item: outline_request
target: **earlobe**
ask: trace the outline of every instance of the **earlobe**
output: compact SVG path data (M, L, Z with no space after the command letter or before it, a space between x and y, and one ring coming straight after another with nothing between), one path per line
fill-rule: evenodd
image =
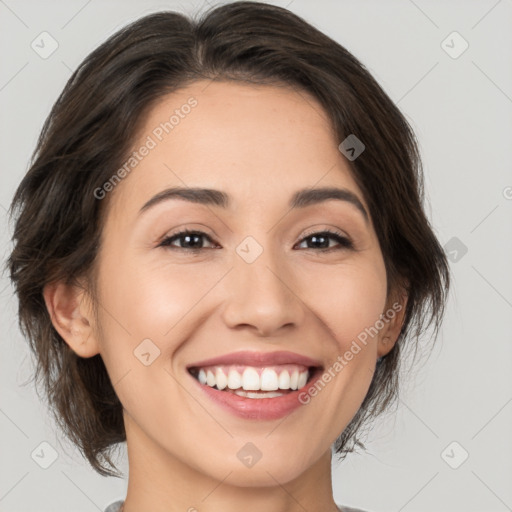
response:
M77 286L59 282L46 285L43 291L43 295L47 309L54 327L60 335L73 351L79 356L85 358L91 357L99 353L99 346L96 338L94 334L93 325L92 310L87 307L87 299L85 290Z
M377 352L378 357L382 357L388 354L393 348L399 337L405 316L407 301L408 297L405 291L402 289L398 300L393 301L390 306L386 308L383 316L388 319L385 323L385 326L379 337Z

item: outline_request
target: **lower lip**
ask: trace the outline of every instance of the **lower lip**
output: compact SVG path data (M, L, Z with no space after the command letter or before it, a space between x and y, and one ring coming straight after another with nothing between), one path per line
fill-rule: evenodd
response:
M259 420L274 420L284 417L305 404L299 400L299 396L312 386L317 379L321 377L322 369L317 369L303 388L283 395L279 397L254 399L240 396L230 392L220 391L200 382L192 376L191 377L196 383L206 394L211 399L225 409L239 417L246 419Z

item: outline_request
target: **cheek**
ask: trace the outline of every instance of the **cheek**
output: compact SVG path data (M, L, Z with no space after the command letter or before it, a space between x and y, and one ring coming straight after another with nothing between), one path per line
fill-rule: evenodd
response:
M328 329L331 335L336 340L338 351L345 351L347 345L367 328L374 325L384 311L386 300L386 274L384 264L381 258L375 258L370 260L343 264L337 267L327 266L318 269L301 280L301 289L300 298L304 297L306 303Z
M379 257L369 262L340 265L338 269L326 268L316 273L313 286L311 286L312 276L302 282L303 289L301 297L307 297L307 304L319 320L325 331L325 348L330 360L319 383L310 388L302 398L312 412L304 418L303 429L314 431L317 418L322 417L326 431L323 439L333 442L354 416L361 405L368 390L375 370L377 338L367 334L365 330L375 325L385 307L386 299L386 275L383 261Z
M200 323L201 301L225 273L225 269L205 264L170 264L161 258L137 263L135 259L131 261L127 257L105 262L103 269L103 287L101 294L105 306L112 314L106 320L110 327L116 330L122 340L129 338L129 343L133 350L138 343L147 338L153 340L162 352L176 349L173 343L180 343L180 333L186 335L185 328L193 316L198 324ZM119 337L111 336L112 343L119 343ZM125 328L120 330L120 325Z

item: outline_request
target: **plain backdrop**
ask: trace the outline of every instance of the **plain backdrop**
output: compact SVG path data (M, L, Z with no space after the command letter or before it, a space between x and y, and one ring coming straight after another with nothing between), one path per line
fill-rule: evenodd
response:
M291 9L342 44L363 62L410 121L420 142L424 165L428 215L449 257L454 281L443 327L431 357L405 378L398 410L376 422L367 439L367 452L351 455L341 464L333 464L333 483L336 502L379 512L504 512L512 509L512 142L512 0L447 1L407 0L327 1L291 0L270 2ZM42 124L72 71L97 46L126 23L156 10L177 10L191 14L207 6L204 2L100 0L44 1L0 0L0 227L3 257L9 253L11 230L5 214L18 183L26 171ZM32 359L17 326L17 303L6 273L0 280L1 317L0 472L0 512L95 512L125 495L126 480L100 477L68 442L59 435L31 385L22 385L32 375ZM45 36L47 52L57 43L56 51L44 58L30 46ZM120 469L127 470L124 446L119 457ZM45 461L36 457L44 451Z

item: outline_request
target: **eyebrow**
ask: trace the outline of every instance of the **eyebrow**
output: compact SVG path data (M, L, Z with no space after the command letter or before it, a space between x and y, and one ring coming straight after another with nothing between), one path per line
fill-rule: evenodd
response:
M226 193L220 190L204 188L177 187L173 187L161 191L146 202L139 211L139 215L156 205L165 201L173 199L178 199L209 206L216 206L227 209L230 205L230 196ZM357 195L345 188L329 187L304 189L295 192L289 202L289 207L292 209L302 208L324 202L328 200L335 200L347 202L357 208L364 218L367 223L369 219L369 215Z

